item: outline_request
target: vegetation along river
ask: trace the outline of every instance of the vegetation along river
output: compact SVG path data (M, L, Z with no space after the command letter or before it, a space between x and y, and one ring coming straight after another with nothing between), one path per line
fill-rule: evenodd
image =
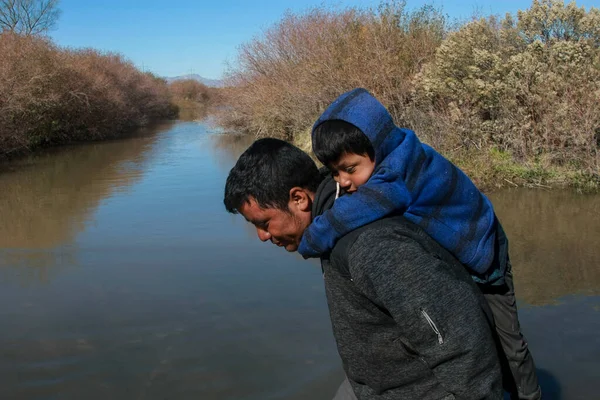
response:
M220 134L205 123L177 122L148 129L128 139L70 146L46 151L0 166L0 399L265 399L330 399L343 377L331 331L319 265L257 240L251 227L240 217L227 214L221 202L226 174L249 141ZM600 361L600 196L567 192L519 189L490 194L509 237L522 325L537 363L546 399L597 399Z

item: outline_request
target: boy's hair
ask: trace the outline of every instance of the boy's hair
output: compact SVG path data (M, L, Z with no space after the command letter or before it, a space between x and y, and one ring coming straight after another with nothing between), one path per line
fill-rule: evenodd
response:
M231 170L226 181L224 197L224 204L228 212L236 214L241 206L253 197L261 208L274 208L288 212L289 193L292 188L299 187L315 192L323 178L313 160L303 151L287 142L271 138L256 140L240 157L235 165Z
M350 153L362 155L367 155L374 162L375 151L368 137L358 128L352 124L342 120L326 120L315 128L313 133L312 140L313 151L321 163L326 166L338 161L344 153Z

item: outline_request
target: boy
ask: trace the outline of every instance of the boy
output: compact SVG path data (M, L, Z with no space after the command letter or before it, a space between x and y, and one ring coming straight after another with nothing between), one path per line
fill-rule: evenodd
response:
M402 214L410 221L416 223L467 267L482 290L493 312L499 337L517 387L510 395L515 399L541 399L534 363L519 326L506 237L490 202L463 172L429 146L422 144L412 131L396 127L386 108L364 89L354 89L335 100L315 123L312 134L313 150L319 160L331 170L340 188L349 194L336 200L334 207L315 219L304 233L298 250L305 258L319 256L330 251L340 237L357 228L391 214Z

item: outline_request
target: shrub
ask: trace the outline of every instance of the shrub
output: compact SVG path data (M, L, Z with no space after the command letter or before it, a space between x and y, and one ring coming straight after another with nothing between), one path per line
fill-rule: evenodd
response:
M210 88L200 82L193 79L186 79L175 81L169 84L169 88L172 94L174 99L186 101L190 101L204 104L209 102L210 96Z
M236 65L228 71L225 81L228 87L224 94L227 107L218 117L222 125L259 136L275 136L290 139L311 124L330 102L343 92L359 86L371 90L400 120L403 115L402 107L409 99L412 87L411 78L433 55L446 31L445 17L430 5L409 13L401 0L382 4L377 10L361 10L352 8L337 12L322 8L315 8L301 15L287 14L282 21L266 31L263 35L241 46Z
M148 73L142 73L120 55L88 49L82 50L69 50L61 49L45 38L18 35L5 32L0 35L0 90L0 155L31 148L37 146L79 140L98 139L117 136L134 127L142 125L153 119L170 117L174 114L166 82Z
M558 0L534 0L530 8L514 16L479 18L450 30L442 13L429 6L408 13L404 1L384 3L376 10L348 9L336 12L319 7L300 15L289 14L259 37L241 47L237 62L226 75L225 104L218 119L225 127L259 136L275 136L298 142L306 147L310 139L306 131L329 103L343 92L356 87L366 87L390 110L397 124L414 129L420 137L459 165L477 181L486 185L499 183L539 185L567 183L587 190L600 187L600 36L600 11L595 8L586 9Z
M600 10L592 8L588 12L572 3L567 5L557 0L536 0L528 11L519 11L517 22L508 14L501 22L492 17L471 22L449 36L438 49L435 58L415 80L415 107L426 122L422 126L434 126L442 120L448 133L445 138L437 139L446 149L458 147L472 151L493 148L511 154L517 163L531 162L542 157L552 166L567 167L598 175L599 167L597 135L600 122ZM440 134L429 129L428 136L434 137Z
M176 80L169 84L169 90L175 103L179 109L179 118L183 120L200 120L205 118L212 109L219 107L221 101L221 97L222 88L209 87L204 84L193 79Z

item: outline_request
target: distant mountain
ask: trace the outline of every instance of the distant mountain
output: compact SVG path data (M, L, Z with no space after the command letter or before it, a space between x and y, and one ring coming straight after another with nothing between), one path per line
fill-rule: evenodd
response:
M186 75L172 77L165 77L168 84L175 81L183 80L192 79L204 84L210 87L223 87L223 81L221 80L211 79L205 78L197 74L190 74Z

